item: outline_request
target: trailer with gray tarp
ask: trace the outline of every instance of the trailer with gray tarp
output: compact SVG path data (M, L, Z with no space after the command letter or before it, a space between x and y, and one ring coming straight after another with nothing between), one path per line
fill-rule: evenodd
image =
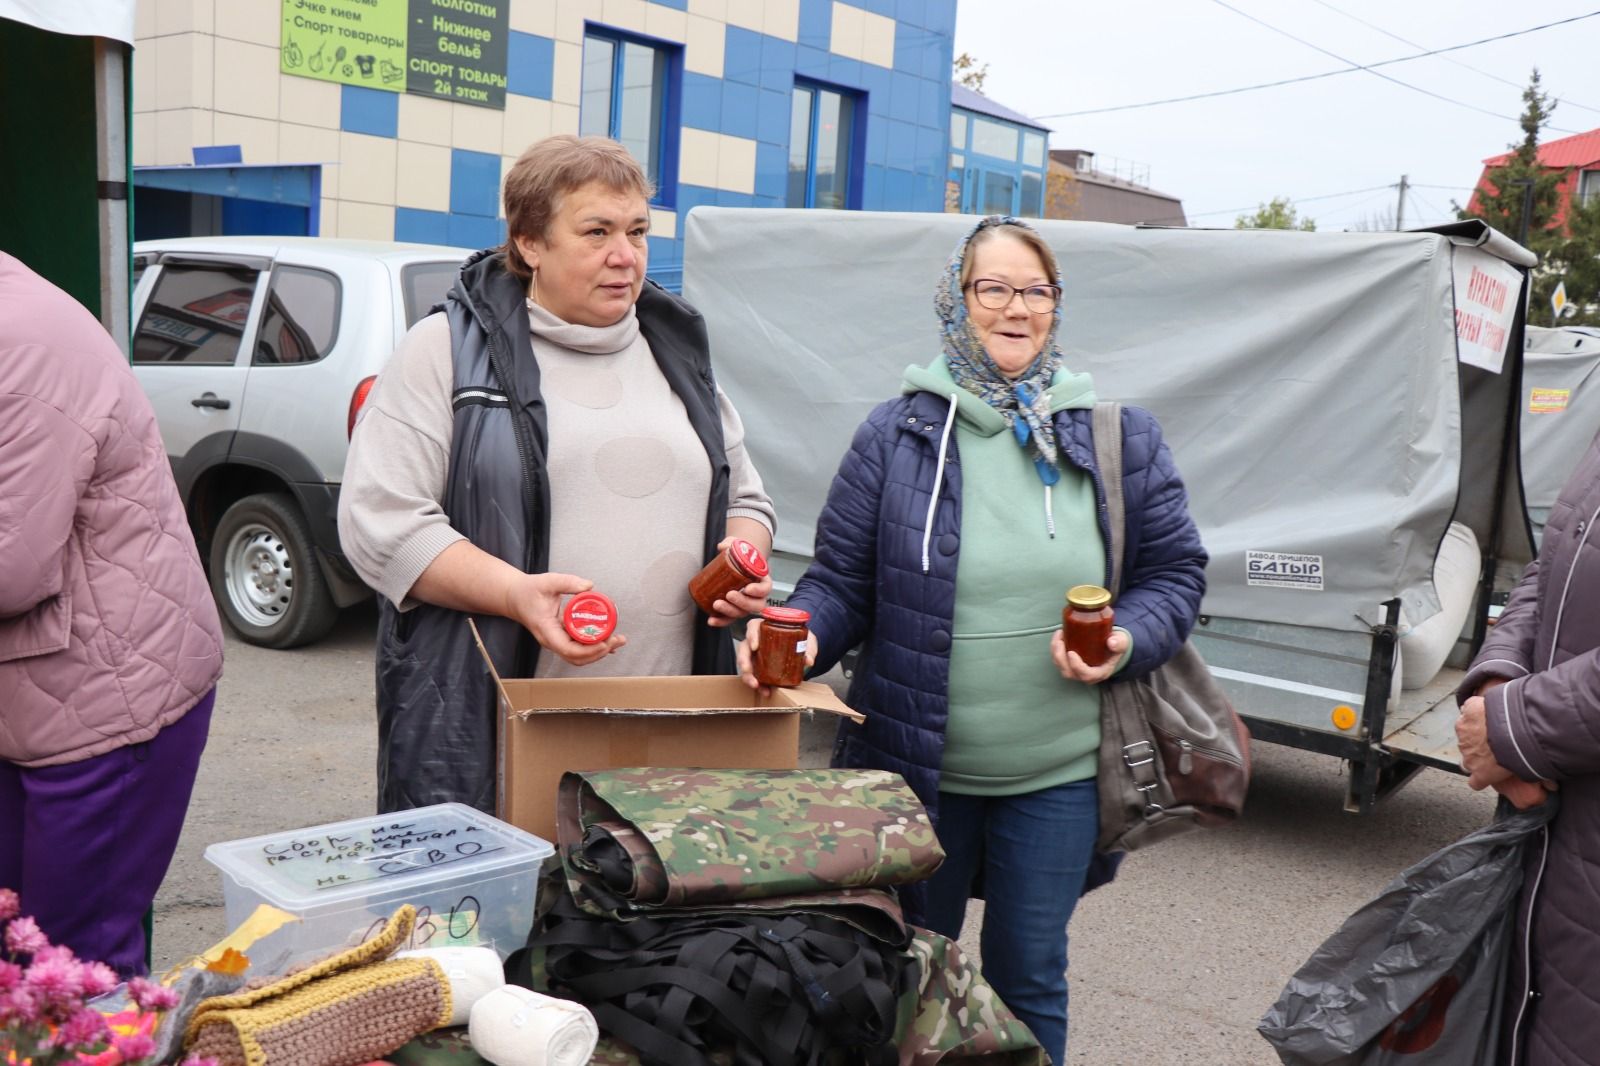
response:
M1542 327L1528 326L1526 333L1521 413L1521 445L1522 473L1529 517L1536 536L1542 534L1544 523L1558 494L1600 428L1600 327Z
M1105 224L1038 221L1062 265L1065 287L1062 343L1070 368L1092 372L1098 395L1146 407L1159 418L1189 490L1191 508L1210 556L1207 594L1193 639L1258 739L1320 752L1349 761L1348 809L1363 812L1425 765L1456 771L1454 683L1532 552L1516 452L1526 275L1532 254L1478 222L1407 233L1317 233L1137 228ZM704 208L691 212L686 225L684 294L707 319L718 379L744 417L749 448L778 510L773 572L781 588L796 581L811 555L815 524L832 476L858 424L875 404L897 393L905 366L926 363L940 351L931 295L951 248L975 221L962 216Z

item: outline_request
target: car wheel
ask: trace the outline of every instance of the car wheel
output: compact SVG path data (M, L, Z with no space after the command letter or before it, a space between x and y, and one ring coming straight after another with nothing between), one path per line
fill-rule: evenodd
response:
M304 518L294 500L286 494L256 494L240 500L227 509L211 541L210 585L223 616L245 641L265 647L283 650L309 643L325 636L339 615L315 557L312 539Z

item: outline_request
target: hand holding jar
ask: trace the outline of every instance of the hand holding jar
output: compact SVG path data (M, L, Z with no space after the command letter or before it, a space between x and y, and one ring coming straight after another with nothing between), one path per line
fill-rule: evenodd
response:
M807 612L778 608L768 608L763 611L761 620L752 620L747 627L745 640L736 644L738 672L745 683L766 696L774 686L790 687L803 681L804 673L815 663L818 647L815 635L809 632ZM791 621L790 615L806 616ZM803 642L796 639L803 632ZM763 640L769 645L764 651Z
M741 618L760 613L773 586L767 562L758 548L745 539L729 536L719 543L717 556L691 580L689 587L691 597L708 617L708 624L714 627L724 627Z
M1064 678L1088 684L1096 684L1106 680L1114 673L1129 645L1128 634L1113 627L1114 615L1109 591L1097 586L1082 585L1073 587L1067 594L1067 606L1063 613L1063 628L1052 635L1051 656Z

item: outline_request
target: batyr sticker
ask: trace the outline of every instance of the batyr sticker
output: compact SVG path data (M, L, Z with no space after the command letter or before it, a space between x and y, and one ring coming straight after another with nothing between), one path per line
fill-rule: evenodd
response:
M1320 592L1324 590L1324 576L1323 557L1319 555L1255 551L1247 551L1247 583L1251 586L1271 587Z

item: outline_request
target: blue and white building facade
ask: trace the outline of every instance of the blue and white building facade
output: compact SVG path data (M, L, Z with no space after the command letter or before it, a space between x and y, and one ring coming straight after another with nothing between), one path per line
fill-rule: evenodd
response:
M1009 214L1021 217L1042 217L1044 210L1049 167L1048 146L1049 128L958 83L951 86L951 114L947 209L965 214Z
M504 109L300 76L283 70L286 10L281 0L138 0L134 71L135 218L139 236L216 232L301 233L485 247L505 238L499 191L506 171L528 145L552 133L603 133L622 139L649 170L659 188L651 209L651 273L674 287L680 275L686 212L699 205L943 211L946 207L951 121L951 67L956 0L480 0L477 9L508 5Z

